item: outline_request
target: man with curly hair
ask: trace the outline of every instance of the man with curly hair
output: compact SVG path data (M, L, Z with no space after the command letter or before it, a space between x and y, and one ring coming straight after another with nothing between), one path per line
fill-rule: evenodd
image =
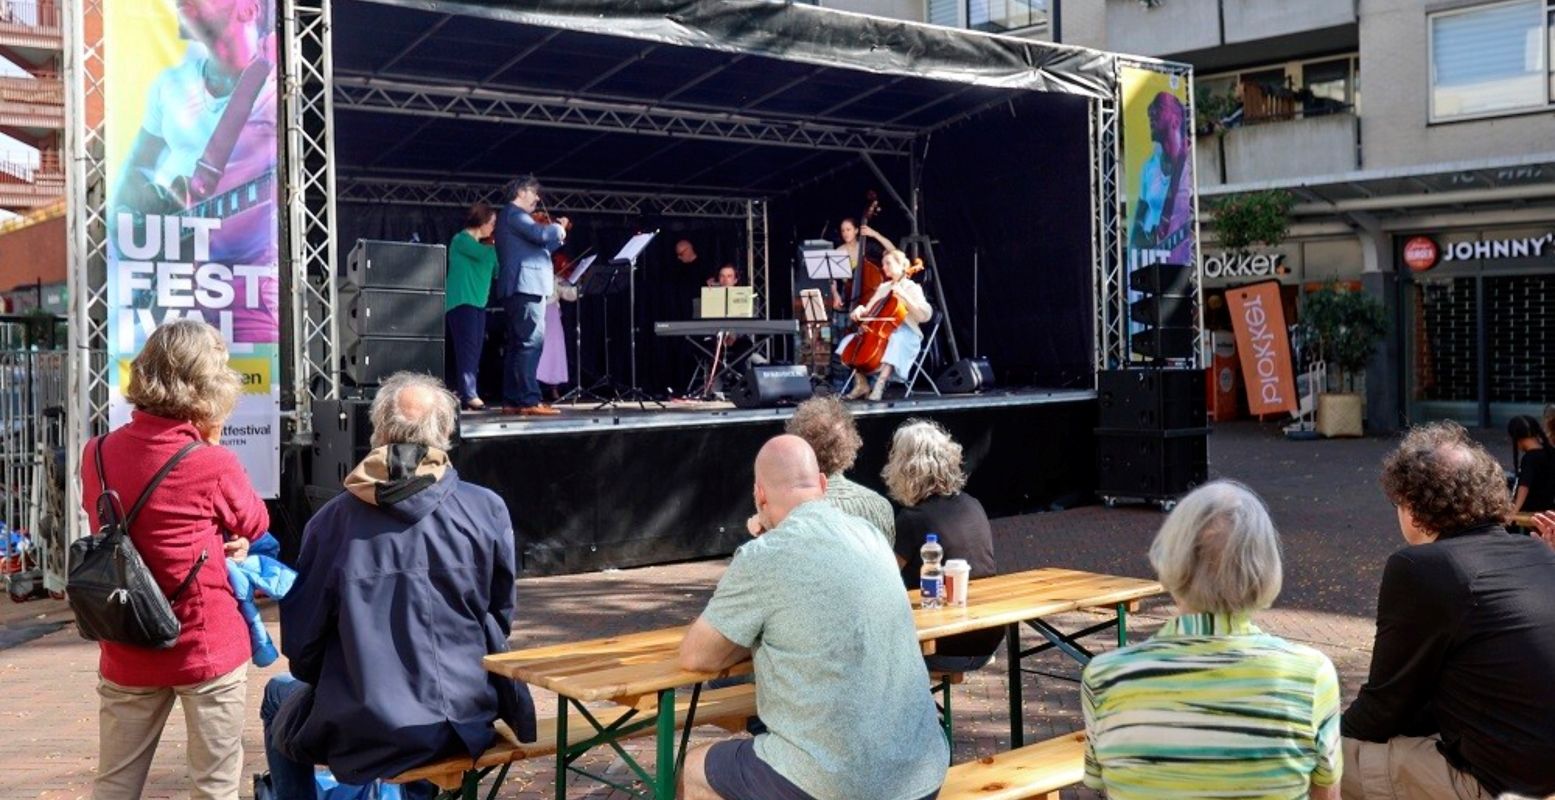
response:
M821 470L828 478L825 499L838 509L868 522L882 534L888 544L894 544L896 536L895 516L891 503L879 493L847 478L844 474L853 467L863 443L852 415L837 396L824 396L810 399L800 404L784 430L806 441L815 452Z
M1508 534L1502 526L1511 509L1500 465L1456 423L1444 422L1414 428L1383 464L1382 486L1397 512L1406 547L1388 558L1379 591L1377 629L1369 677L1342 719L1344 762L1342 796L1347 800L1366 798L1489 798L1509 793L1542 797L1555 793L1555 552L1533 538Z

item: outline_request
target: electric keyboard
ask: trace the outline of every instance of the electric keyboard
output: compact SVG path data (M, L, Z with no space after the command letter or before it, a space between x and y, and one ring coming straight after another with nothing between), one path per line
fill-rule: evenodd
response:
M735 335L764 336L798 335L799 330L798 322L794 320L776 320L730 318L681 321L655 322L654 333L659 336L710 336L722 333Z

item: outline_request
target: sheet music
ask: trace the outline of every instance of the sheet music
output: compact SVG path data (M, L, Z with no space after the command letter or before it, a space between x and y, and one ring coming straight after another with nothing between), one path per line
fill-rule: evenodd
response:
M597 255L588 255L577 262L569 273L566 279L569 283L575 285L579 284L590 267L597 260Z
M803 253L807 274L812 280L826 280L845 279L850 278L853 272L848 252L839 248L829 250L807 250Z
M617 254L612 260L618 262L634 262L659 231L653 231L635 235L625 243Z

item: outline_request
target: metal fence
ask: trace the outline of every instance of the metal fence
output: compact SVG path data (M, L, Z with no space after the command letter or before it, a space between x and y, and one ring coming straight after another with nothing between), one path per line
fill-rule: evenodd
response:
M66 351L58 349L42 349L33 344L26 324L0 322L0 521L6 528L0 535L0 568L13 595L28 593L16 588L17 583L46 586L53 591L61 591L68 566L65 520L65 412L67 405Z

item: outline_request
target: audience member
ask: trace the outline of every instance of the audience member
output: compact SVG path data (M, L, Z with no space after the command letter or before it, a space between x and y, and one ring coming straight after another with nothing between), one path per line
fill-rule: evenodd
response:
M827 483L811 448L797 436L783 435L768 441L756 459L754 494L761 534L739 548L702 615L694 622L681 645L680 662L687 671L718 672L752 657L764 734L699 747L688 755L682 775L683 799L692 800L763 798L774 800L907 800L936 797L950 756L932 701L908 599L893 576L890 549L870 526L823 501Z
M1516 486L1512 504L1514 511L1533 512L1555 509L1555 453L1540 421L1530 416L1514 416L1508 423L1508 435L1512 441Z
M966 482L961 445L937 422L915 419L904 422L895 432L887 464L882 474L892 498L902 506L895 523L898 535L894 546L903 584L911 590L920 586L921 550L927 534L936 534L947 559L961 559L969 562L971 579L998 575L989 520L980 502L962 490ZM961 672L982 668L990 661L1004 636L1003 629L997 627L937 640L934 654L927 658L930 670Z
M1381 483L1389 500L1396 506L1400 529L1408 546L1388 558L1379 590L1376 635L1369 676L1342 720L1345 753L1344 798L1489 798L1506 792L1543 797L1555 792L1555 609L1555 552L1529 537L1506 535L1502 524L1511 510L1500 464L1459 425L1447 421L1414 428L1383 464Z
M156 328L131 364L125 398L134 406L129 423L87 444L81 461L82 503L94 531L100 526L95 499L109 487L131 507L163 466L190 443L207 443L188 452L154 489L127 532L157 583L167 591L182 629L173 647L160 650L99 641L99 762L93 790L95 800L140 799L161 734L176 698L182 708L188 735L187 760L194 798L237 798L241 785L249 634L227 575L225 555L243 559L250 541L266 533L269 515L236 455L219 445L223 424L236 406L242 379L228 364L228 349L217 330L200 320L178 320ZM96 470L100 450L103 476Z
M885 538L888 544L896 540L896 525L891 503L877 492L847 478L845 473L853 467L863 442L853 417L843 402L835 396L821 396L801 403L785 426L786 432L805 440L814 451L821 471L827 476L825 499L842 511L860 518L874 526Z
M1096 656L1083 671L1081 705L1086 727L1085 783L1112 798L1253 797L1310 797L1336 799L1341 775L1338 680L1330 660L1315 650L1262 632L1251 620L1250 613L1269 607L1281 590L1282 576L1279 536L1261 500L1242 485L1219 480L1189 493L1167 518L1150 547L1149 560L1180 611L1147 641Z
M361 785L442 757L479 755L493 743L493 720L503 719L524 742L535 739L534 707L526 687L485 672L482 657L505 650L515 603L515 542L507 508L494 492L462 481L446 455L458 412L456 399L434 378L402 371L384 381L371 407L373 449L345 480L345 492L322 507L306 526L298 563L299 580L280 604L282 646L293 675L274 677L266 687L263 712L269 765L277 800L314 797L313 764L327 764L340 781Z

